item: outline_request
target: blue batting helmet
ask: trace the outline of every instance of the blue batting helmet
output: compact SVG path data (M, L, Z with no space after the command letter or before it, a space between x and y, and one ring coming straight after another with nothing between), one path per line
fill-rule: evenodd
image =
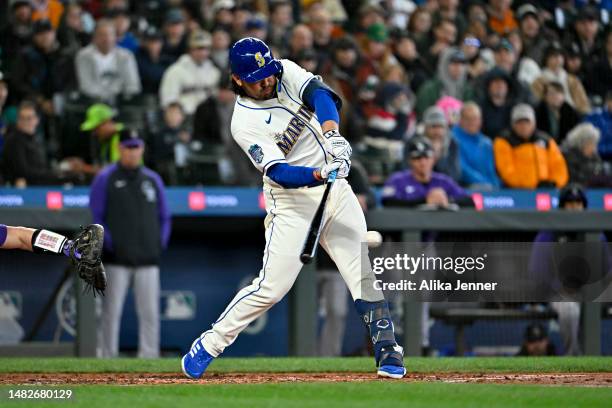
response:
M229 57L232 73L236 75L242 80L249 83L259 81L269 76L281 72L282 66L280 62L274 58L270 49L263 41L252 37L248 37L237 41L231 48L229 53Z

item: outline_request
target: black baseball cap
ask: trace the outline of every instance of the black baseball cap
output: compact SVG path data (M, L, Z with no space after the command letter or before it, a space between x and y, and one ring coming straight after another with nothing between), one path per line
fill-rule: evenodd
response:
M425 157L433 157L433 148L431 144L427 139L423 137L418 136L413 138L408 142L406 150L406 155L408 159L417 159Z
M587 208L588 202L584 188L580 185L576 183L570 183L561 190L559 194L559 202L558 207L563 208L567 202L581 202L584 208Z
M149 26L146 30L143 35L144 40L160 40L164 37L163 36L160 30L159 30L154 26Z
M594 20L599 21L600 15L599 17L599 12L594 8L589 6L585 6L579 11L575 21L592 20Z
M526 329L525 334L525 338L527 342L531 342L538 341L542 340L548 337L548 334L545 328L541 324L535 323L529 325Z
M144 145L144 140L140 136L137 130L133 129L126 129L121 130L120 135L120 142L121 146L126 147L139 147Z

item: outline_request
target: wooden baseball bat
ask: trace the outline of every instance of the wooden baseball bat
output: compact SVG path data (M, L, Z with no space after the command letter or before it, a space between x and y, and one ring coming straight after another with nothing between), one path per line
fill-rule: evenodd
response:
M328 197L331 189L335 181L337 173L337 170L330 173L326 183L326 187L319 205L308 230L302 251L300 257L301 262L304 264L309 264L314 259L318 245L323 223L323 217Z

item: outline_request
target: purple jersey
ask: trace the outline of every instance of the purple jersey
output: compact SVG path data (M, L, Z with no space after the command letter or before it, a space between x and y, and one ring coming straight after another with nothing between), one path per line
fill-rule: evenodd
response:
M383 189L383 199L393 199L411 201L415 201L420 199L424 200L431 189L438 188L442 188L448 196L449 200L454 201L468 196L466 192L449 177L440 173L433 172L429 183L424 184L416 180L413 176L410 170L393 173L386 182Z
M2 224L0 224L0 246L4 245L5 242L7 237L7 226Z

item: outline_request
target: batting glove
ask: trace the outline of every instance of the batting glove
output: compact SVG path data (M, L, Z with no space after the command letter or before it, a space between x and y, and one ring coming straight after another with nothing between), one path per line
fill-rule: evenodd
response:
M331 162L327 164L320 168L315 176L321 179L327 179L332 171L337 171L337 178L345 178L348 176L350 169L350 160L336 159Z
M349 161L346 166L350 167L350 157L352 153L352 149L348 141L343 137L342 137L337 129L333 129L324 133L325 141L325 148L327 153L331 155L335 159L340 158Z

